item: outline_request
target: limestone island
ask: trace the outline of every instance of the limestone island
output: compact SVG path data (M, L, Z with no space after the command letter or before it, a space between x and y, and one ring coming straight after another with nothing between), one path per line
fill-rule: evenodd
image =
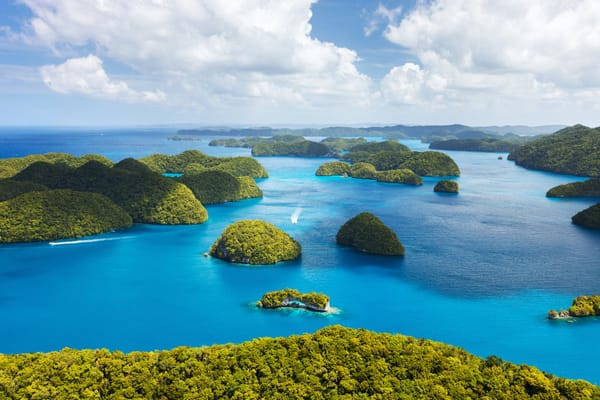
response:
M550 310L548 313L548 318L553 320L560 319L566 319L582 317L596 316L600 316L600 295L592 295L590 296L580 296L574 299L571 306L568 310Z
M286 289L270 292L263 294L261 300L257 302L257 306L261 308L300 308L316 312L330 312L330 297L324 294L315 292L307 293L302 293L295 289L286 288Z
M363 212L347 221L339 230L336 236L336 242L341 245L350 246L367 253L383 255L398 256L404 255L404 248L394 232L384 224L381 220L371 213Z
M447 193L454 193L454 194L458 193L459 189L457 182L449 180L441 180L436 184L434 188L434 192Z
M301 245L285 232L268 222L259 220L242 220L228 226L213 244L210 250L210 255L234 263L257 265L263 265L274 264L278 262L296 259L301 253Z
M579 212L572 217L572 223L589 229L600 229L600 202L590 207Z

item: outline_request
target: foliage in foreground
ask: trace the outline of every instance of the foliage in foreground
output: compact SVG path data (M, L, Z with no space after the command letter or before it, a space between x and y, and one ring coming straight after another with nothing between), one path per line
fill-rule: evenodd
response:
M325 294L313 292L307 293L302 293L295 289L286 288L286 289L265 293L257 304L257 306L265 308L276 308L286 306L289 301L297 301L302 303L310 308L316 308L321 310L325 310L328 307L330 298Z
M579 212L572 217L572 223L578 225L591 229L600 229L600 202L590 207Z
M454 181L448 180L442 180L438 182L437 182L434 188L434 192L453 193L458 193L459 190L458 183Z
M11 355L0 355L0 397L6 399L183 399L387 399L592 399L600 397L600 388L583 381L573 381L546 374L533 367L505 362L493 356L484 360L461 349L437 342L398 335L383 334L331 325L314 333L282 338L261 338L237 345L222 345L199 348L181 347L168 351L122 353L118 351L65 349L59 352Z
M106 232L114 229L127 227L132 224L131 217L123 210L106 197L100 194L79 192L70 190L52 190L48 191L30 192L0 203L0 243L8 243L38 241L44 241L85 236Z
M200 201L203 205L220 203L258 197L262 197L263 193L252 178L248 177L236 177L227 172L216 170L208 170L194 174L185 174L178 180L191 189L194 194Z
M268 222L259 220L243 220L229 225L212 245L210 252L212 256L236 263L259 265L273 264L282 261L291 260L300 256L301 250L300 244L285 232Z
M361 251L374 254L398 256L404 254L404 248L394 232L385 225L381 220L371 213L363 212L347 221L339 230L336 236L336 240L338 244L346 246L351 246Z
M547 197L600 197L600 178L594 178L581 182L574 182L556 186L550 189L546 194Z
M515 161L517 165L532 169L582 176L600 177L600 159L598 155L600 150L600 130L580 125L565 128L555 133L530 142L520 147L509 155L508 159Z

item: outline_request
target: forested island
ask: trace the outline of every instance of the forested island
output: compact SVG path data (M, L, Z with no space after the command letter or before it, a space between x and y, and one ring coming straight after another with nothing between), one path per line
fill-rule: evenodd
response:
M600 229L600 202L590 207L579 212L572 217L572 223L590 229Z
M289 235L274 225L265 221L257 220L242 220L228 226L213 244L210 250L210 255L234 263L261 265L274 264L278 262L292 260L298 258L301 253L301 245Z
M360 251L373 254L396 256L400 256L404 255L404 248L394 232L384 224L381 220L371 213L363 212L352 218L342 225L336 236L336 242L340 245L353 247Z
M302 293L295 289L286 288L286 289L265 293L257 303L257 306L263 308L301 308L317 312L328 312L330 309L330 297L324 294L315 292L307 293Z
M600 295L593 295L589 296L580 296L574 299L568 310L550 310L548 313L548 319L562 319L566 318L579 317L600 316Z
M508 160L514 160L516 164L526 168L579 176L600 177L600 159L598 155L600 151L600 131L596 128L591 128L581 125L576 125L563 129L553 134L539 138L520 147L508 155Z
M0 227L0 243L40 241L86 236L129 226L133 223L168 224L198 224L206 221L208 214L203 205L233 201L262 196L262 192L252 177L267 177L267 172L257 161L249 157L213 157L194 150L171 156L158 154L139 160L128 158L115 163L100 155L73 156L65 153L50 153L0 160L0 208L3 218ZM183 177L171 178L160 175L166 172L183 172Z
M556 186L550 189L546 194L547 197L600 197L600 178L593 178L582 182L574 182Z
M444 150L473 151L482 152L510 152L515 151L518 147L533 139L530 137L511 136L510 138L485 137L479 138L453 139L434 141L430 143L429 149Z
M437 182L435 186L434 187L434 192L447 193L458 193L459 190L458 183L454 181L448 180L442 180L438 182Z
M169 351L135 352L126 354L121 351L64 349L58 352L8 355L0 355L0 397L8 399L70 399L93 398L111 400L132 398L143 399L288 399L299 398L322 399L568 399L600 399L600 388L585 381L560 378L526 365L515 365L494 356L483 359L456 347L428 340L330 325L314 333L280 338L260 338L240 344L217 345L199 348L179 347Z

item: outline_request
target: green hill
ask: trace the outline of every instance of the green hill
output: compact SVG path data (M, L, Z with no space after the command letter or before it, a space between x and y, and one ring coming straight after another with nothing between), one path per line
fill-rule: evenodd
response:
M229 262L258 265L274 264L281 261L292 260L300 256L301 248L299 243L286 233L272 224L259 220L243 220L229 225L211 247L210 254L215 257L223 259Z
M572 217L572 223L578 225L591 229L600 229L600 203L599 203L579 212Z
M69 167L78 167L90 161L97 161L109 166L113 164L110 160L103 156L90 154L78 157L65 153L46 153L42 154L36 154L23 157L14 158L0 159L0 178L8 178L13 176L24 169L37 162L42 162L52 164L61 165Z
M228 202L251 198L262 197L263 193L251 177L237 177L227 172L216 170L208 170L194 174L185 174L178 180L191 189L194 194L200 201L203 205Z
M34 191L44 191L49 189L46 186L39 184L31 182L22 182L9 179L0 179L0 201L8 200L18 196L22 194Z
M574 182L556 186L550 189L546 194L547 197L600 197L600 178L593 179L589 179L583 182Z
M580 400L600 398L600 388L581 380L573 381L546 374L531 366L513 364L492 356L484 360L456 347L433 341L334 326L329 326L314 333L282 338L260 338L237 345L230 344L196 348L181 347L168 351L122 353L118 351L64 349L58 352L9 355L0 355L0 397L6 399L250 399L551 399Z
M67 238L73 238L106 232L114 229L127 227L132 224L131 217L123 210L106 197L99 194L80 192L69 190L51 190L25 193L12 199L0 203L0 243L6 243L40 241L46 241Z
M560 130L555 133L530 142L520 147L508 156L508 160L514 160L516 164L526 168L580 176L600 177L600 131L581 125L576 125Z
M346 246L351 246L361 251L369 253L384 255L404 255L404 248L393 231L386 226L381 220L372 214L367 212L363 212L352 218L342 225L336 236L336 240L338 244Z
M449 193L458 193L459 190L458 183L454 181L448 180L442 180L438 182L437 183L434 188L434 192Z

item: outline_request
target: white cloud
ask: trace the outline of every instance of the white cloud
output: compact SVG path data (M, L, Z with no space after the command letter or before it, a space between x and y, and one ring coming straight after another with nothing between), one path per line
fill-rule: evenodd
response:
M78 49L87 53L91 49L102 58L129 66L147 81L154 80L159 88L169 94L169 100L185 105L200 104L204 107L225 106L249 100L266 104L288 104L311 108L333 103L352 104L370 98L371 80L355 68L358 57L354 51L317 40L310 35L311 5L318 0L155 0L149 1L113 0L21 0L34 12L26 33L29 41L44 45L59 54L70 54Z
M396 101L414 102L417 97L426 102L442 97L449 107L456 105L500 103L504 105L527 101L542 104L549 102L566 102L582 97L580 93L600 88L600 69L598 65L600 50L600 3L596 0L531 0L527 1L513 0L506 1L486 0L435 0L426 2L418 2L416 7L396 23L390 22L384 32L384 37L415 55L419 62L419 72L407 89L405 98L395 97ZM409 63L401 67L394 67L382 82L384 94L395 80L401 83L408 78Z
M150 92L146 91L139 92L131 89L125 82L119 81L111 81L103 68L101 59L93 55L89 55L86 57L69 59L65 63L58 65L46 65L40 69L44 83L51 89L59 93L67 94L72 93L89 95L95 97L133 102L160 102L165 100L165 94L159 91Z
M377 8L372 14L368 16L368 20L366 25L363 30L366 37L370 36L374 33L379 30L382 25L387 24L396 24L398 17L402 14L403 7L399 6L394 8L388 8L380 3Z

